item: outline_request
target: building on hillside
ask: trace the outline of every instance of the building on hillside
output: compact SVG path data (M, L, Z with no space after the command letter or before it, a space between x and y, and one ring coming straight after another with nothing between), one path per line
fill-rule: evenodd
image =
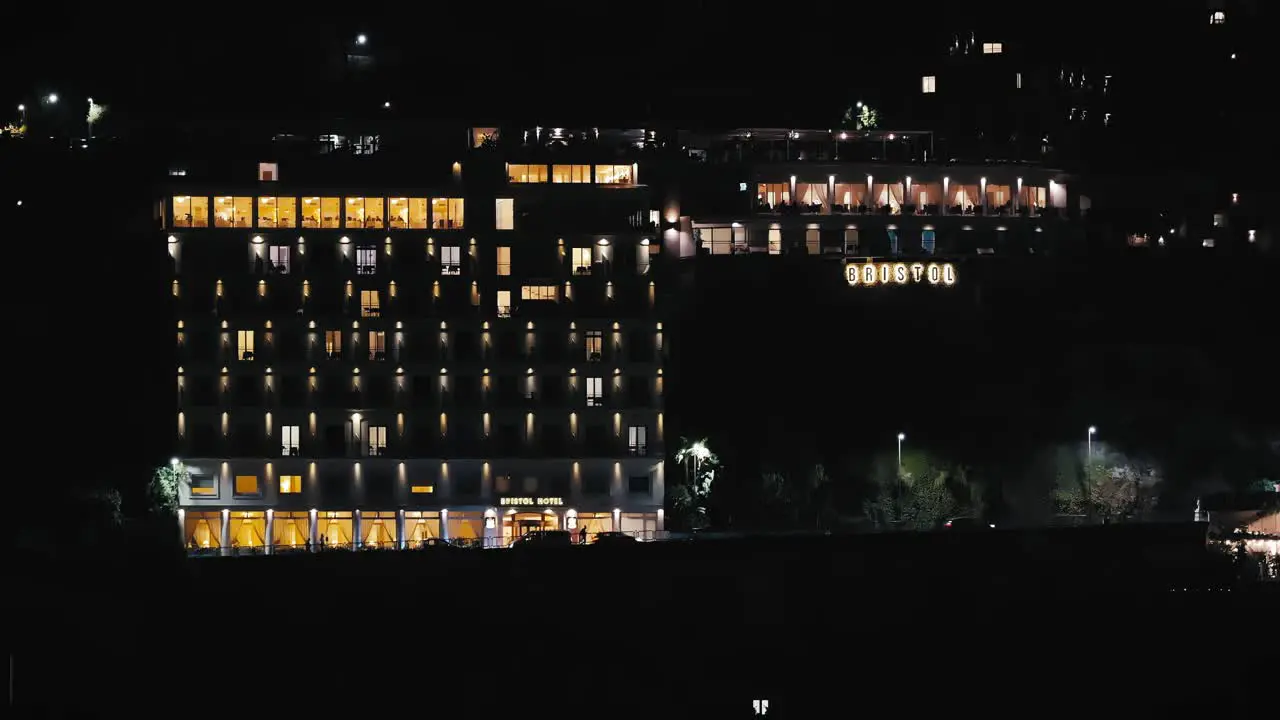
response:
M410 548L432 538L498 547L532 531L569 530L576 540L610 531L652 538L664 529L663 332L648 194L635 163L577 158L563 164L512 163L480 150L452 167L451 181L435 187L313 184L270 162L236 182L186 177L163 193L163 233L171 259L177 362L176 456L190 475L179 495L185 543L195 551L231 553L326 547Z

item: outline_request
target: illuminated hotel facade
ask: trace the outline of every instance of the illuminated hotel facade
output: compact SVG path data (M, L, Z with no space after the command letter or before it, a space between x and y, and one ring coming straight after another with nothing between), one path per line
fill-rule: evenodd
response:
M652 539L664 530L663 336L655 237L637 164L581 161L510 163L479 151L486 135L477 130L473 155L452 165L451 181L436 187L326 187L280 181L287 164L261 163L257 183L172 186L163 197L164 236L173 266L177 359L176 458L188 477L179 491L184 544L194 552L222 554L334 548L406 548L434 539L498 548L531 531L569 530L577 542L608 531ZM596 208L587 221L555 209Z
M405 548L433 539L500 548L530 531L569 530L575 539L613 531L654 539L665 532L664 338L679 319L665 285L696 282L694 258L739 255L810 256L853 285L955 284L967 257L1046 253L1075 236L1081 200L1069 195L1063 174L1028 165L898 164L856 154L912 138L864 132L856 146L832 131L741 130L709 136L635 131L474 129L440 184L430 187L292 182L288 163L261 163L257 183L184 182L165 191L160 214L173 271L177 396L175 454L190 478L179 491L184 543L201 552L253 552L342 547Z
M849 132L751 129L719 134L704 142L708 167L723 158L738 167L736 179L741 200L684 208L680 235L681 255L800 254L862 264L898 260L911 267L911 259L948 258L958 261L980 255L1004 256L1052 253L1081 238L1079 223L1066 222L1087 212L1088 200L1069 193L1069 175L1031 164L934 163L917 160L928 155L923 149L914 161L885 159L912 155L908 148L895 153L892 144L913 143L928 148L928 133L863 132L860 145L874 153L848 159L842 150L852 139ZM932 282L927 262L921 263L924 282ZM940 273L935 284L948 284ZM897 283L914 282L905 277Z

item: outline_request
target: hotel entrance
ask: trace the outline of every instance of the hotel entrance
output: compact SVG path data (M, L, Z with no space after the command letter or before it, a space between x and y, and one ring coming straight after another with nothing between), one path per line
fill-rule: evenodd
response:
M551 531L560 529L559 517L554 513L532 512L517 512L503 515L503 546L509 545L514 541L532 532Z

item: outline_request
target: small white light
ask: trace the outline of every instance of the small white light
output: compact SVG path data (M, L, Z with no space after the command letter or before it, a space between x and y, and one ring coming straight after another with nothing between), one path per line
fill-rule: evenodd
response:
M390 101L385 101L383 107L388 109L392 106L391 105Z
M356 43L359 45L365 45L367 42L367 36L364 34L359 34L356 38Z

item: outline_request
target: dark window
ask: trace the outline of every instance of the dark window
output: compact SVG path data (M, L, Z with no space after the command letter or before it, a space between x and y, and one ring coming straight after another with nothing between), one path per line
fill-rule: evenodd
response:
M191 426L190 443L190 451L193 456L202 457L211 457L220 455L218 432L212 424L204 423L196 423Z
M256 377L248 376L236 376L233 382L235 402L239 405L260 405L262 401L261 379Z
M586 472L583 477L583 492L587 495L605 495L609 494L609 474L605 471L597 472Z
M627 381L628 402L632 406L644 407L650 404L652 396L649 378L642 376L631 376Z
M323 452L325 456L334 457L344 457L346 454L346 430L344 425L331 425L324 428L323 441Z
M496 349L497 359L503 361L515 361L519 360L521 356L518 337L515 332L503 332L498 334Z
M654 341L648 331L634 330L629 334L628 343L628 353L630 361L635 362L649 362L653 360L653 349Z
M464 362L473 362L479 360L479 343L474 333L464 331L460 331L454 334L454 357L457 361Z
M190 404L197 406L212 406L217 404L217 381L214 377L203 376L201 377L188 377L186 380Z
M628 492L631 494L644 494L646 495L651 493L651 478L648 474L643 476L631 476L628 480Z
M439 382L437 375L414 375L411 384L412 401L414 405L433 405L435 392Z
M544 424L541 429L541 434L539 438L539 444L544 455L551 456L563 456L568 455L567 446L567 436L564 425L554 424Z
M302 407L305 403L305 379L294 376L281 378L279 381L280 401L282 406L293 408Z

